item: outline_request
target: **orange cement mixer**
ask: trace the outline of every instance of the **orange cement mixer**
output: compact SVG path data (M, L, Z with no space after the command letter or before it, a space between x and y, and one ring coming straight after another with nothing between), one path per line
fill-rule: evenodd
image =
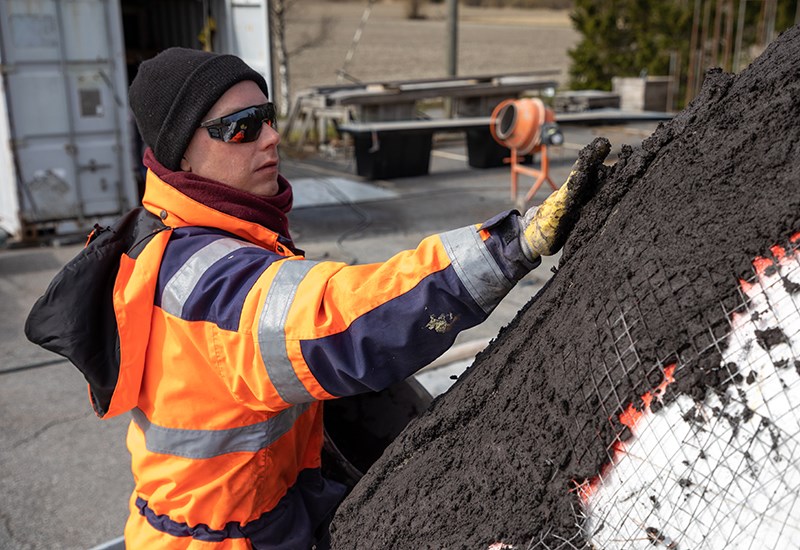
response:
M535 98L508 99L497 105L491 116L490 129L492 136L498 143L511 150L511 192L512 200L517 201L518 175L521 173L535 178L535 182L519 205L523 206L533 198L543 183L547 182L554 190L558 189L549 176L548 146L563 145L563 136L555 120L555 113L545 106L541 99ZM522 165L525 155L539 153L541 161L539 169Z

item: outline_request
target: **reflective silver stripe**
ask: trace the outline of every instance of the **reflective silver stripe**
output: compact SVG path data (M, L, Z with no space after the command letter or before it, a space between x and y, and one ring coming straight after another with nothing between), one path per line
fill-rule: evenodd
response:
M447 232L440 235L442 242L457 275L475 301L488 315L513 286L512 282L508 280L481 238L477 229L473 227L467 227Z
M161 298L161 306L163 310L173 315L180 317L184 306L194 288L204 273L218 261L234 251L244 247L255 247L255 245L229 238L222 238L211 243L194 253L178 270L170 279L165 286Z
M151 423L140 409L132 409L132 416L134 421L144 433L146 449L154 453L166 454L194 459L205 459L235 452L255 452L271 445L290 430L300 415L310 407L309 403L291 407L260 423L237 428L217 430L193 430L163 427Z
M258 325L258 336L261 356L272 384L282 399L289 403L303 403L315 400L299 379L288 356L285 337L285 329L289 310L293 302L299 285L306 275L318 262L302 260L283 260L268 291Z

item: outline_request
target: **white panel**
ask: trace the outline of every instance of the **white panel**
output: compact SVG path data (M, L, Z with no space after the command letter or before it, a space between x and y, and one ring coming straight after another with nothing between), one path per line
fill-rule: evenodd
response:
M19 210L16 181L16 175L11 147L11 133L6 106L6 98L4 80L0 73L0 229L12 236L18 236L20 231Z
M48 60L58 56L60 45L58 26L58 18L55 3L51 0L6 0L5 14L8 18L3 27L9 29L5 52L8 64L20 61L35 61Z
M104 140L98 140L94 142L83 140L78 156L79 184L79 194L83 199L84 213L88 216L110 214L121 211L119 195L119 181L120 175L116 165L116 156L113 152L112 144Z
M107 80L103 75L107 67L85 68L70 68L68 74L71 97L74 115L74 127L76 132L114 132L117 124L115 118L116 110L114 93Z
M229 38L229 52L239 56L250 66L262 74L267 82L271 96L274 95L273 88L270 37L269 11L267 0L226 0L226 18L229 27L227 31Z

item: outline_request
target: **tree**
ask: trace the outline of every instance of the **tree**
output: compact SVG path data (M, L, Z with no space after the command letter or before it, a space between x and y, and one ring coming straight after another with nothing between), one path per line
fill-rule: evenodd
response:
M290 58L306 49L316 47L328 39L332 19L327 16L321 18L317 32L313 36L306 35L297 47L292 50L288 49L286 38L286 26L287 14L295 3L295 0L270 0L269 5L271 14L273 42L276 50L276 61L278 68L280 96L277 102L280 116L285 118L290 111L291 99Z
M570 70L571 86L576 89L595 89L610 90L612 76L637 76L643 73L654 75L665 75L669 73L671 59L676 55L685 60L688 52L691 18L692 14L686 2L663 0L576 0L571 17L574 26L583 37L576 47L569 52L572 62Z
M676 77L680 86L675 90L679 99L691 99L697 92L705 70L718 65L729 71L740 69L773 38L800 19L800 6L798 0L576 0L571 17L575 29L583 36L577 46L569 52L572 62L570 69L570 84L573 89L593 89L610 90L612 76L669 75ZM742 64L734 63L734 50L740 53ZM738 19L743 25L734 25Z

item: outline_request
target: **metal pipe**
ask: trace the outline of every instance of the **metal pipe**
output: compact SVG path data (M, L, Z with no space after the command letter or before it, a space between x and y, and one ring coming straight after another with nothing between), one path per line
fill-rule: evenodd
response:
M342 83L348 74L347 70L351 61L354 56L356 48L361 38L365 26L370 16L373 5L377 0L369 0L363 13L353 37L350 47L347 52L342 66L337 73L337 83Z
M447 72L448 76L457 76L458 22L458 0L447 0L448 11L447 12L447 35L448 39L447 50Z
M698 92L701 89L704 78L705 71L708 67L706 56L706 46L708 39L709 31L711 24L711 0L707 0L704 11L700 44L699 69L696 74L696 83L695 88Z
M678 63L678 52L674 50L669 53L669 83L667 89L666 110L669 111L673 110L673 104L676 93L675 85L677 77L679 76L677 67Z
M777 0L767 0L766 7L767 5L767 14L765 22L765 41L764 43L765 47L771 43L774 39L777 13Z

